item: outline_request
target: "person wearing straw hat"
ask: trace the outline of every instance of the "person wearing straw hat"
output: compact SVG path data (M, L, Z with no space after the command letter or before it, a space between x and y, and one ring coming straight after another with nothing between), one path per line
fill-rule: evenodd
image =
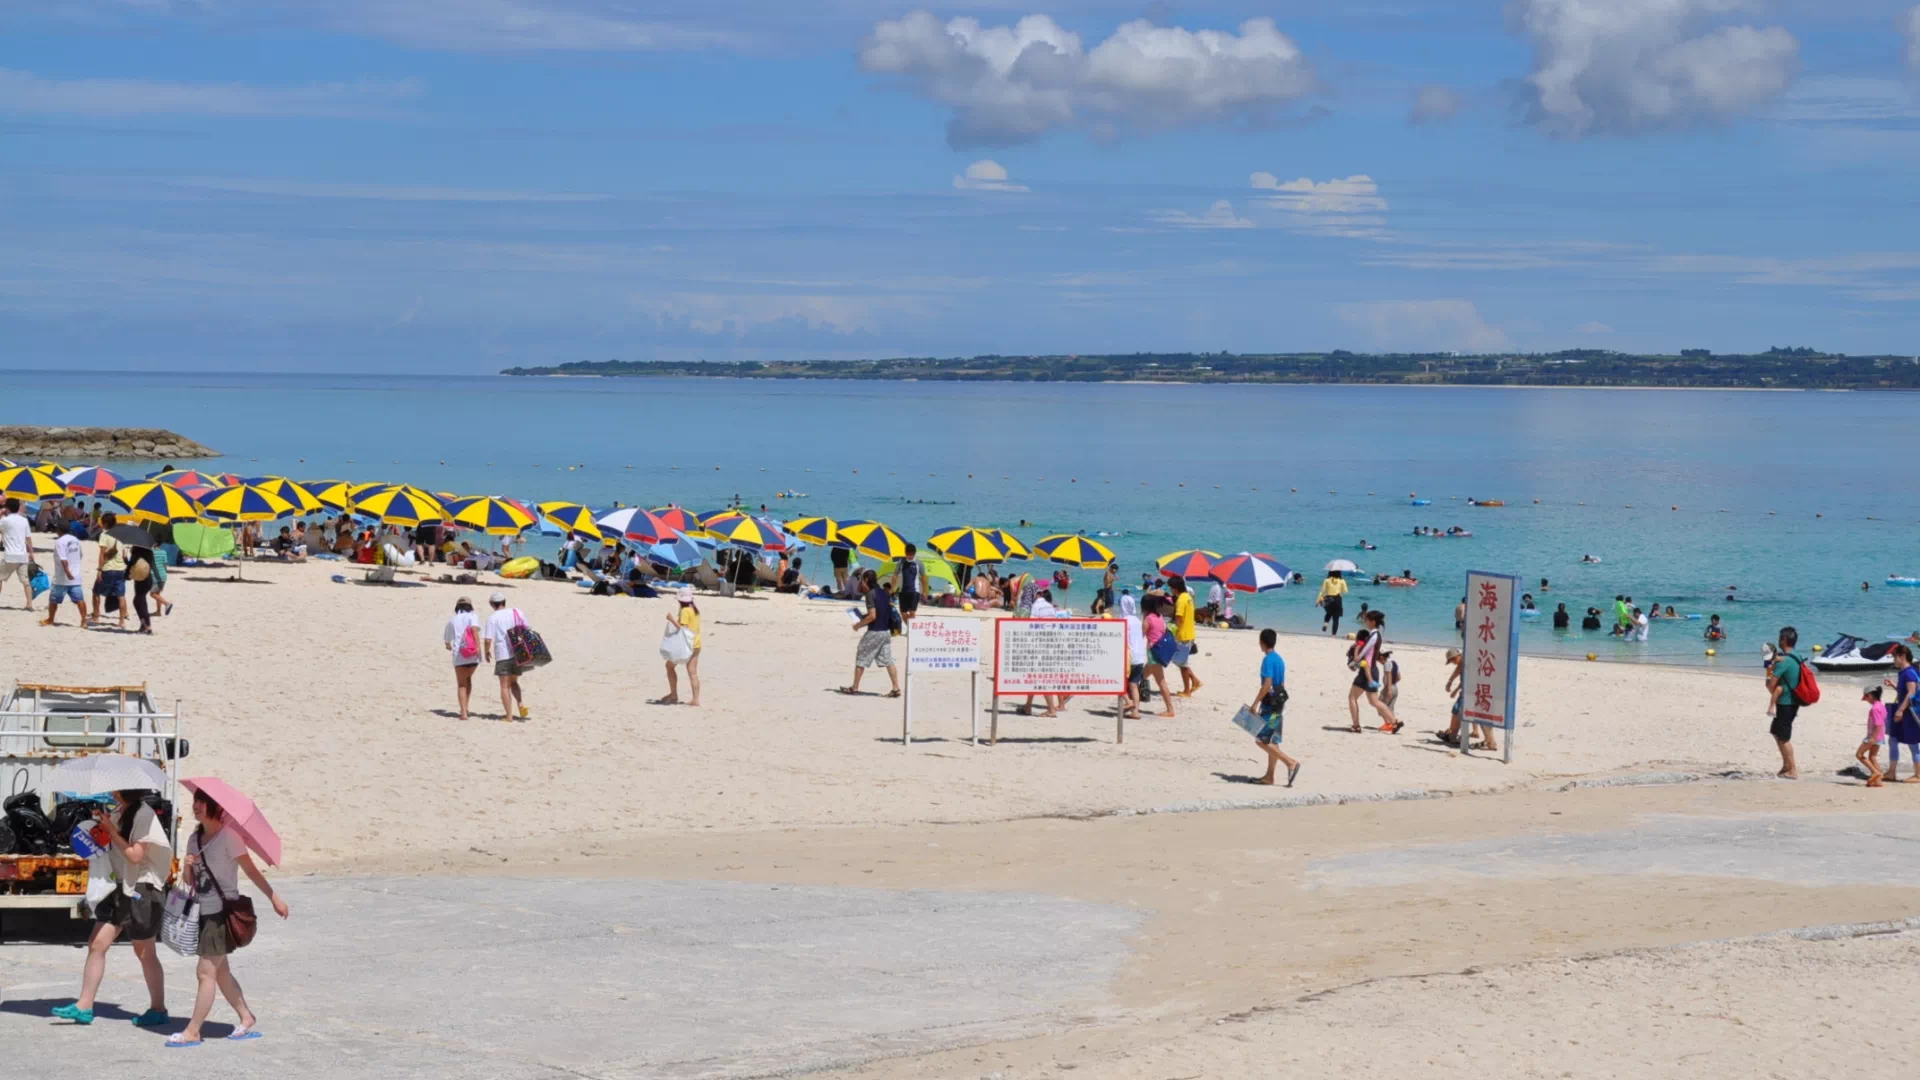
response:
M136 1027L160 1027L171 1022L165 999L165 976L156 949L166 882L171 873L173 853L166 830L142 790L113 791L114 806L111 812L103 808L93 835L103 836L115 883L113 890L94 907L94 924L83 969L81 994L73 1003L51 1009L52 1015L84 1027L95 1020L95 999L105 973L108 952L119 936L126 936L141 967L149 996L149 1007L132 1021Z

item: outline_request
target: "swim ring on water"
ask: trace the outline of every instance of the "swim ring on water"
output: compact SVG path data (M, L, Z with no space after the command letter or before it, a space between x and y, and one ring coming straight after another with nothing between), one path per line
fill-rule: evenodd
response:
M1386 584L1393 587L1412 587L1418 585L1418 579L1399 577L1391 577L1386 580Z
M1507 504L1502 500L1478 500L1469 504L1481 507L1503 507Z
M507 562L500 567L498 572L503 578L519 579L530 578L539 568L540 560L534 557L527 556L514 559Z
M1920 577L1896 576L1888 576L1884 583L1889 586L1906 587L1920 587Z
M1428 506L1432 504L1432 499L1421 498L1419 499L1414 499L1410 502L1412 506Z

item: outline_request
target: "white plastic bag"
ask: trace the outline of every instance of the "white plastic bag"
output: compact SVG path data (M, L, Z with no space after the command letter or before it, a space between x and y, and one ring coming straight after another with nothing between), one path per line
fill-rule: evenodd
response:
M671 663L683 663L691 658L693 651L691 637L683 626L667 630L663 637L659 652L663 659Z
M88 859L88 876L85 898L89 908L96 908L119 887L113 871L111 862L105 849L101 849Z

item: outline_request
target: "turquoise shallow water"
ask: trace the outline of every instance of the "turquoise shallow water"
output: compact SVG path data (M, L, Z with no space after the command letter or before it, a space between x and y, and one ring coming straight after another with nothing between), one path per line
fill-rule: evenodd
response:
M1426 583L1413 590L1357 587L1349 601L1387 609L1393 639L1444 642L1466 569L1499 570L1554 582L1543 606L1563 600L1575 614L1622 591L1688 612L1721 612L1733 633L1718 662L1747 665L1778 626L1791 621L1809 638L1903 634L1920 627L1920 590L1882 587L1887 574L1920 574L1913 487L1903 478L1920 445L1914 421L1920 398L1905 394L1300 387L616 380L17 372L4 375L5 422L166 426L227 453L196 467L312 478L404 480L434 489L552 499L718 507L737 495L782 517L819 514L882 519L914 541L953 523L1010 527L1030 541L1048 531L1108 531L1131 580L1159 554L1182 547L1266 551L1307 574L1310 585L1240 603L1260 623L1298 631L1319 626L1311 588L1328 559L1348 556L1370 571L1412 570ZM1699 623L1655 624L1648 645L1552 634L1544 617L1523 631L1527 650L1685 663L1704 663ZM1471 540L1416 539L1413 526L1470 527ZM1078 574L1068 602L1084 608L1092 580ZM1466 497L1506 500L1504 509L1468 508ZM790 504L774 497L788 488L810 495ZM1730 583L1743 602L1723 603ZM1409 506L1414 491L1434 505Z

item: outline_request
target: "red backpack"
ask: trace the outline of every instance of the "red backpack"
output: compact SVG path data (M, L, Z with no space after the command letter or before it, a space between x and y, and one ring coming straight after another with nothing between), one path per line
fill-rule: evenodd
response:
M1801 657L1795 654L1788 655L1795 660L1799 670L1798 680L1792 691L1792 697L1795 703L1802 706L1810 706L1818 703L1822 694L1813 668Z

